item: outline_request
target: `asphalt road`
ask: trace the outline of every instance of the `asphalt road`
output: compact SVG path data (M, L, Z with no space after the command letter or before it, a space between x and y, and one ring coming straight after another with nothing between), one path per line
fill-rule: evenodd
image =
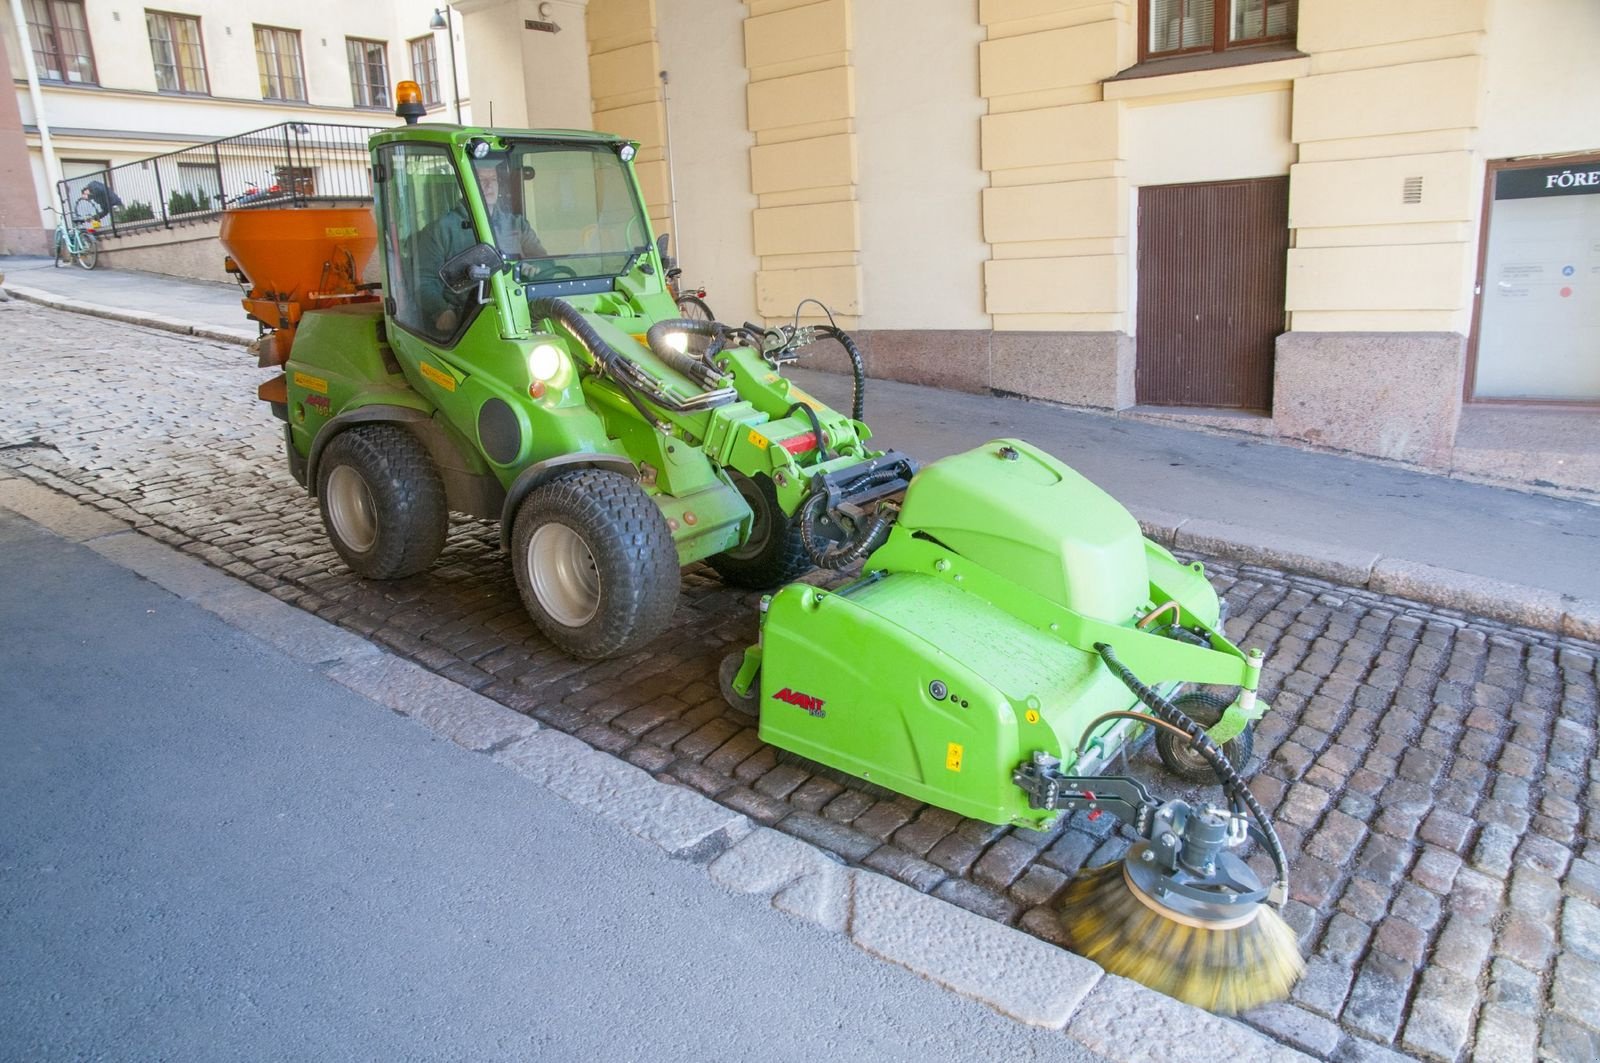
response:
M1028 1028L853 949L843 939L708 885L700 868L673 861L515 775L354 694L85 549L0 510L0 927L0 1059L243 1059L834 1060L1095 1059L1058 1033Z

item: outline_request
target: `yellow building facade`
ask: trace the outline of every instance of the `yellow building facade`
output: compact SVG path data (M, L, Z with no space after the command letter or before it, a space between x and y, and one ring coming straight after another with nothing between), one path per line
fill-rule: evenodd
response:
M1600 63L1600 7L1591 0L689 0L465 0L452 6L473 121L541 127L588 125L639 139L638 168L657 227L672 234L686 273L723 320L817 318L816 298L858 335L872 376L1036 399L1267 437L1459 473L1600 492Z

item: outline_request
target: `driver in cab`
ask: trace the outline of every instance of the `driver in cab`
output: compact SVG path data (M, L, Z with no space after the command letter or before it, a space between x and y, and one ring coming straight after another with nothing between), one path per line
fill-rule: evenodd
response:
M526 259L550 256L525 215L514 206L512 168L508 161L476 161L473 166L496 246L508 258ZM450 298L437 272L450 258L475 245L477 242L464 199L421 232L423 260L435 264L423 275L438 285L438 302L447 302ZM462 315L462 307L446 305L434 316L433 326L441 334L454 333Z

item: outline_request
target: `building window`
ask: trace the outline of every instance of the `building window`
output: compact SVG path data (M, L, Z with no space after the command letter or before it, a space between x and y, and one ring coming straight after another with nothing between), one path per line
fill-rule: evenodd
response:
M165 92L205 95L209 93L200 34L200 23L197 17L146 11L146 19L158 89Z
M26 0L26 15L38 74L43 79L71 83L98 84L91 45L86 25L83 0Z
M442 105L436 48L433 35L408 41L413 79L421 86L425 106Z
M389 101L386 44L381 41L347 38L346 42L353 97L355 106L365 108L387 108Z
M307 97L299 33L292 30L255 26L254 31L262 95L263 99L305 101Z
M1270 43L1293 44L1298 0L1141 0L1142 36L1142 58L1158 58L1176 55L1212 53Z

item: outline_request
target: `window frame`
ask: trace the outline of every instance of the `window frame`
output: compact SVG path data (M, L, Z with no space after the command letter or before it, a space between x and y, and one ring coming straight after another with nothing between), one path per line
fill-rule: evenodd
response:
M99 86L97 65L88 24L85 0L26 0L24 15L39 79L54 84ZM73 58L87 60L88 74L83 79L75 81L68 77L67 53L63 49L61 28L56 19L56 4L77 8L82 26L81 34L84 51L72 53ZM45 71L50 68L52 57L54 67L60 71L61 77L50 77ZM41 23L35 16L35 8L43 9L47 22ZM46 39L40 30L48 32L48 40L54 49L46 49ZM76 39L79 30L74 28L70 31Z
M274 102L309 102L303 49L300 30L261 24L252 24L253 34L258 65L258 73L262 82L262 100ZM269 93L271 79L265 65L266 53L263 49L263 32L270 35L283 34L285 39L293 42L293 56L295 63L294 79L301 94L297 96L275 95ZM281 70L277 79L283 80ZM281 51L275 54L282 55Z
M447 350L455 347L487 305L471 301L460 316L453 331L447 333L430 327L423 315L424 307L415 288L401 286L402 267L409 266L413 277L417 276L418 263L406 261L422 231L460 205L470 223L473 218L473 208L462 171L454 154L446 144L426 142L385 143L378 151L385 176L374 184L375 210L384 262L385 290L393 305L387 307L390 317L401 332L434 349ZM457 201L409 235L410 249L400 235L396 189L405 176L404 155L439 156L445 160L455 181ZM480 239L473 225L473 241Z
M422 89L424 105L428 107L443 106L442 88L439 75L439 53L434 35L430 33L425 35L407 40L408 57L410 61L412 77ZM426 48L428 56L423 65L418 62L418 48ZM430 76L425 77L422 73L423 66L427 67Z
M150 19L168 19L175 60L181 60L178 50L179 41L175 31L178 21L193 23L195 32L195 43L198 49L200 59L199 76L202 84L199 88L186 86L184 73L187 68L179 61L175 63L174 68L179 88L167 89L160 87L160 66L155 57L155 40L151 36L152 62L156 72L158 92L171 95L210 96L209 65L201 29L201 17L197 15L148 9L145 12L148 37Z
M1294 48L1297 36L1299 0L1282 0L1288 8L1287 29L1285 33L1234 42L1230 40L1230 22L1234 0L1213 0L1211 41L1207 44L1152 52L1150 48L1153 0L1138 0L1138 63L1156 62L1185 57L1233 54L1239 54L1255 48L1281 49L1285 47ZM1261 0L1263 22L1269 5L1268 0Z
M344 37L351 84L353 105L356 109L371 110L386 110L390 107L391 87L389 83L389 66L387 56L388 40L348 37ZM370 57L372 47L380 50L383 76L375 81L371 78Z

